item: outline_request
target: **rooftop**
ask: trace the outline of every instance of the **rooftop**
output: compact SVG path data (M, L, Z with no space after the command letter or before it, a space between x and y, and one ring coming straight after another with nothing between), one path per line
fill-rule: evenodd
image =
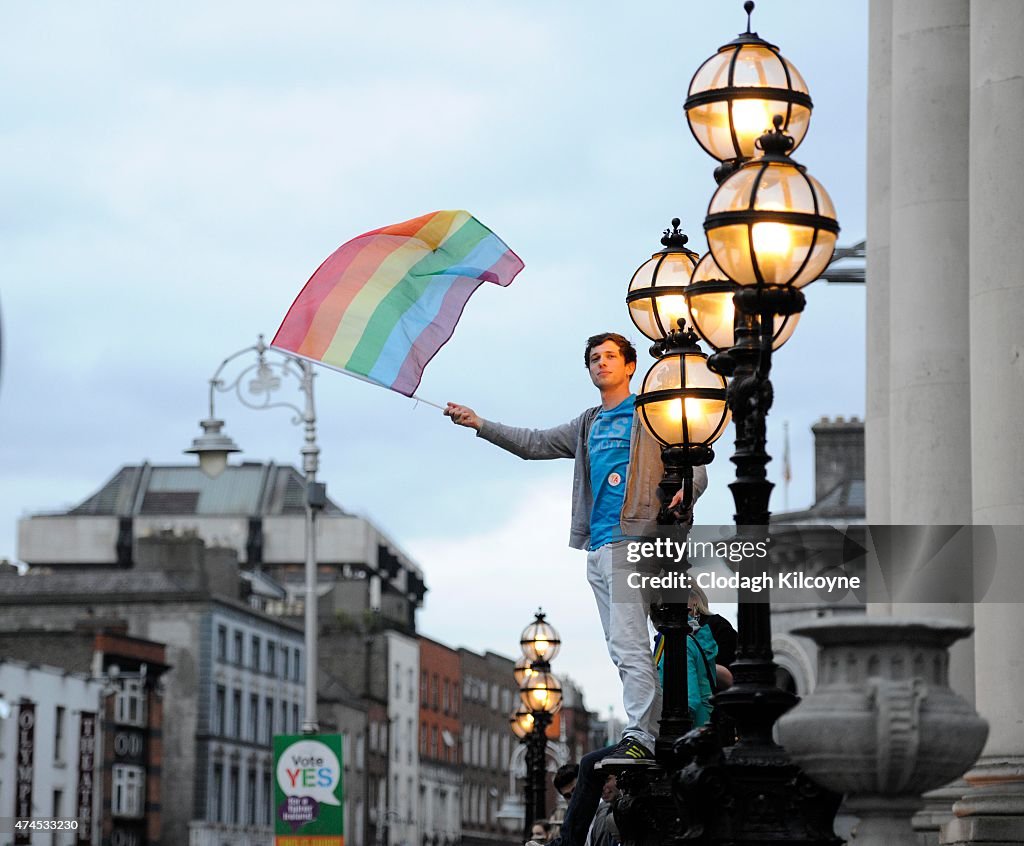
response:
M210 478L197 467L190 465L167 465L155 466L146 462L140 465L124 465L95 493L66 513L71 515L132 517L142 515L260 516L304 513L305 504L305 478L295 467L271 463L247 462L237 465L230 465L217 478ZM324 513L332 515L346 515L345 511L329 498Z

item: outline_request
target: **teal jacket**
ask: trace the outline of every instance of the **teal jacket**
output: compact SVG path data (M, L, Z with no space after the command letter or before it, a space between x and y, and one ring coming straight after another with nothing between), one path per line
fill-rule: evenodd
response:
M687 682L689 713L695 728L704 725L709 721L713 707L710 701L717 688L716 658L719 651L709 626L704 625L687 637ZM659 633L655 638L655 649L654 656L662 683L664 683L663 670L663 636Z

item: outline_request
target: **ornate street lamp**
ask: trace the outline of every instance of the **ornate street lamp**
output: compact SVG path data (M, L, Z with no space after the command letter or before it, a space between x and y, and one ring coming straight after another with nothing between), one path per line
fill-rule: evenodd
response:
M711 201L705 225L710 255L683 289L689 316L703 337L721 350L706 363L717 373L730 378L726 397L736 431L734 498L738 539L759 540L767 531L771 485L767 478L766 419L774 395L769 376L772 350L787 338L806 302L801 289L822 274L831 259L839 229L833 204L822 186L788 156L806 134L812 104L803 79L777 49L750 31L751 2L747 2L748 31L719 50L694 76L685 108L695 139L722 164L714 174L719 187ZM686 672L685 640L669 605L651 611L659 630L667 628L664 658L665 691L661 731L673 740L668 753L660 736L655 762L616 763L622 793L615 816L625 844L677 843L686 838L710 846L780 842L819 846L839 846L831 827L840 798L811 782L772 739L773 723L795 703L795 697L777 688L771 645L770 605L742 589L739 594L737 659L731 664L734 686L714 697L715 707L733 720L738 742L723 747L713 728L702 728L679 736L679 709L686 707L686 685L669 679L670 670ZM650 426L649 417L659 395L642 402L642 394L636 402L651 431L678 441L691 453L689 425ZM698 435L725 425L713 410L696 416L705 426ZM679 385L698 384L688 379L685 364L677 360L665 369L680 374ZM740 575L750 577L759 563L750 555L738 564ZM661 356L680 355L661 341L651 351ZM685 399L674 406L679 417L688 413Z
M521 705L510 714L510 727L514 735L526 744L526 766L524 831L526 838L530 839L530 826L534 820L546 818L545 760L547 739L546 732L554 716L562 707L562 691L560 682L550 671L550 662L558 653L561 643L558 633L546 620L544 612L538 609L532 622L523 630L520 641L524 657L517 663L513 673L520 686Z
M693 467L709 463L714 456L711 446L724 430L729 420L725 378L709 370L706 357L697 346L697 336L685 326L692 275L698 256L686 247L689 238L679 230L680 219L674 218L662 239L663 249L639 267L631 279L626 300L634 324L653 342L650 353L658 359L646 375L635 405L641 423L662 447L664 475L659 484L659 497L663 505L657 520L667 534L680 519L664 507L681 488L684 492L681 513L686 514L692 504ZM664 696L656 754L661 761L670 753L673 742L690 728L686 672L686 598L679 602L653 602L651 616L665 640ZM685 572L689 563L665 565Z
M311 364L267 347L261 334L256 344L234 353L223 361L209 381L209 416L200 422L203 432L184 453L198 456L200 467L207 476L215 479L226 469L228 454L241 451L231 438L221 432L223 421L216 417L214 407L215 393L234 393L243 405L258 410L283 408L294 412L293 422L303 424L305 436L301 450L306 487L304 617L305 627L305 707L302 732L310 734L318 732L317 703L318 656L316 516L326 504L325 486L315 480L319 464L313 384L314 374ZM274 400L274 395L288 378L296 380L305 400L301 408L289 402ZM240 371L233 381L227 383L221 375L232 361L250 353L256 353L256 362ZM268 353L274 353L278 358L268 359Z
M691 81L684 107L691 131L702 148L722 163L715 175L720 182L744 160L755 157L758 153L754 142L770 127L774 114L783 115L783 128L794 138L795 146L803 140L809 125L812 103L806 83L795 67L780 54L778 47L760 38L750 27L754 2L747 2L744 6L748 16L746 32L724 45L698 69Z

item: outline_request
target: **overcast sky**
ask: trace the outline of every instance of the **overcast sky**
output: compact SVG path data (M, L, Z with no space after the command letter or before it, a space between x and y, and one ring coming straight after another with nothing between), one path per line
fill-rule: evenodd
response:
M641 347L640 376L651 363L623 303L633 270L658 248L661 230L677 215L699 253L706 249L702 228L715 163L692 140L681 109L690 77L704 59L746 27L741 3L375 3L260 3L113 4L11 3L0 17L0 197L0 303L3 325L3 369L0 387L0 558L16 556L16 522L25 513L65 508L89 495L124 463L180 463L205 414L207 381L223 357L273 332L305 280L339 244L367 230L440 209L469 209L523 257L526 268L507 290L485 284L471 301L453 338L428 368L419 393L429 400L467 403L486 417L517 425L548 426L566 421L598 400L581 362L585 337L597 331L622 330ZM585 573L585 555L567 548L571 462L523 463L450 424L437 410L325 369L317 381L323 477L334 500L378 524L423 567L429 591L419 627L442 642L517 655L519 632L541 603L565 641L554 669L580 681L591 709L621 708L617 676L606 653ZM847 245L865 236L866 2L823 5L809 0L760 0L753 27L780 48L808 80L815 107L808 136L795 156L832 193ZM813 494L812 423L823 415L862 415L864 403L864 290L819 284L808 289L808 305L794 339L776 356L769 445L780 480L783 420L790 423L793 474L789 506L809 505ZM298 463L302 434L285 412L253 412L226 398L216 409L247 460ZM732 427L719 442L698 522L730 522ZM781 485L772 506L783 510Z

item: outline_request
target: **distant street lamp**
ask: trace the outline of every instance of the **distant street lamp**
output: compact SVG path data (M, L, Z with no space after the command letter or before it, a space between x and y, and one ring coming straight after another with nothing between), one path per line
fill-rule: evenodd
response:
M537 610L534 621L523 630L520 641L524 657L517 663L513 674L520 686L521 705L509 716L510 728L514 735L526 744L526 766L524 832L526 839L530 839L530 827L535 820L546 819L545 763L547 739L546 732L553 716L562 707L562 691L560 682L550 671L550 661L559 653L561 642L555 629L546 621L544 611Z
M216 417L214 403L216 393L235 393L241 404L256 410L284 408L295 412L293 423L304 425L305 437L301 453L306 485L305 522L305 577L304 610L306 655L305 666L305 712L302 727L303 734L318 733L317 700L318 650L316 517L326 504L325 485L316 481L320 452L317 442L313 384L314 374L311 364L267 347L261 334L256 344L232 354L221 363L209 382L209 417L199 422L203 432L184 453L198 456L200 467L207 476L215 479L226 469L228 454L241 451L230 437L222 433L223 421ZM272 401L272 396L287 378L295 379L304 397L303 408L285 401ZM256 362L245 368L229 383L220 377L228 364L247 353L256 353ZM280 359L268 360L267 353L275 353Z

